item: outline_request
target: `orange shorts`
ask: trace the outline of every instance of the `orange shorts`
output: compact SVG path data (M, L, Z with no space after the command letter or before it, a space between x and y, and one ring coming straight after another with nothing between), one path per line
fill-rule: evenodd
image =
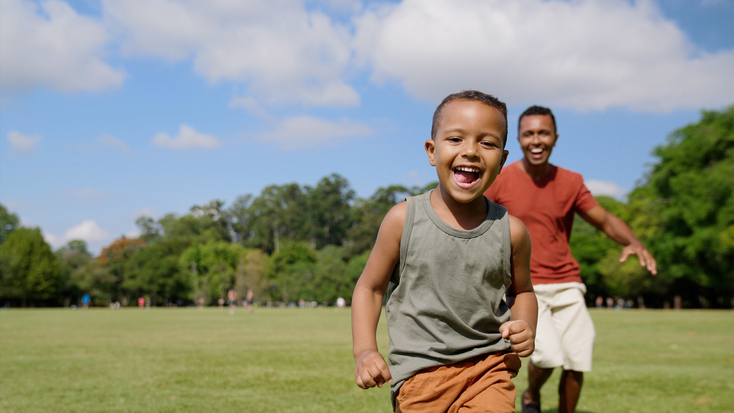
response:
M403 383L396 398L396 413L476 413L515 413L515 386L511 379L516 376L521 366L521 361L515 352L485 354L449 365L433 367L419 371Z

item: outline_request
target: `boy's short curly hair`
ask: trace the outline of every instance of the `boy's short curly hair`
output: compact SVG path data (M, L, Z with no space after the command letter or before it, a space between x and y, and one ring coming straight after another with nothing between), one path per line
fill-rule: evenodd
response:
M525 116L538 115L550 115L553 125L554 133L557 133L557 127L555 118L550 108L534 105L528 108L522 113L518 119L518 132L520 129L520 125L521 121Z
M507 105L494 96L475 90L466 90L461 92L449 95L439 104L434 113L433 117L431 135L431 139L435 139L443 107L448 103L452 101L459 100L479 101L497 109L503 116L505 123L503 141L503 150L506 144L508 132L507 121Z

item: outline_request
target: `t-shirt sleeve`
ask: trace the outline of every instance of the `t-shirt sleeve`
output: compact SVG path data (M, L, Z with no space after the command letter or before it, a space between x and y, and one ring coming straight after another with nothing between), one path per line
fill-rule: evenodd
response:
M598 205L598 203L586 186L582 183L579 189L575 202L575 210L580 213L585 212Z

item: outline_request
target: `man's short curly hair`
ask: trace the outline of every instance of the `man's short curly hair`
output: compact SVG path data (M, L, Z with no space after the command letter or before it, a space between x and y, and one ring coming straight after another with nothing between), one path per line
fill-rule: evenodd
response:
M518 133L520 129L520 123L523 117L533 115L549 115L552 121L554 130L554 134L557 134L557 127L555 118L551 110L545 107L535 105L526 109L520 116L518 120Z
M507 105L494 96L474 90L466 90L461 92L452 94L448 96L439 104L434 113L433 117L431 135L431 139L435 139L439 123L443 108L447 103L457 100L462 100L477 101L498 109L503 116L505 123L503 141L503 150L507 141L508 128L507 125Z

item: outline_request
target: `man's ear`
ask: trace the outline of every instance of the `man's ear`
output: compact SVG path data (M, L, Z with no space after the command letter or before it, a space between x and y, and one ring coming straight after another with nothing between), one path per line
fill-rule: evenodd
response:
M426 152L427 153L430 164L435 167L435 142L431 139L427 140L426 140L425 144L424 144Z

